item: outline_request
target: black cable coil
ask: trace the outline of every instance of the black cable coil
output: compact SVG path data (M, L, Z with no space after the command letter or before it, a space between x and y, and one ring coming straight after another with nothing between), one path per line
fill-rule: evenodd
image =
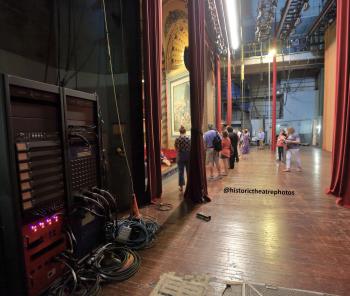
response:
M102 290L101 285L104 282L113 281L120 282L128 279L136 273L139 269L141 260L139 255L136 252L125 247L122 247L112 243L108 243L98 249L86 260L80 263L77 263L76 259L70 257L66 254L56 259L66 265L68 269L64 276L56 280L51 286L49 290L46 294L48 296L96 296L100 295Z
M90 261L91 266L95 271L103 280L120 282L126 280L135 274L139 268L141 260L139 255L134 251L124 247L121 247L115 244L109 243L98 250L95 254Z

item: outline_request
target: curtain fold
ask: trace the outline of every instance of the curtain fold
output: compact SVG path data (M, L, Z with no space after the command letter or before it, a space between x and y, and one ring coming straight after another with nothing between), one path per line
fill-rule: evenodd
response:
M147 162L147 176L148 180L147 187L147 194L150 201L161 197L162 191L162 182L160 152L161 109L160 111L161 102L162 68L162 0L142 0L143 27L144 77L144 95L146 140Z
M350 84L350 58L349 54L350 48L350 1L337 0L337 18L336 22L337 38L336 84L335 107L335 128L333 141L332 162L332 170L331 185L327 192L337 197L337 203L345 206L350 207L350 90L349 92Z
M221 132L222 128L221 117L221 65L220 58L218 55L216 58L216 89L217 95L216 121L216 126L218 131Z
M188 5L189 32L190 74L190 97L191 119L191 146L188 182L185 193L185 198L191 200L196 203L204 201L210 201L207 190L203 140L202 128L204 109L205 73L205 16L205 1L201 0L189 0Z
M231 58L230 51L228 48L227 67L227 112L226 123L228 126L231 125L232 121L232 90L231 71Z

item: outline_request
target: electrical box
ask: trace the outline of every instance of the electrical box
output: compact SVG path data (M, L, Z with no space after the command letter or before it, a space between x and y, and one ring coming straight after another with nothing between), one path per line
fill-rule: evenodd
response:
M65 271L65 265L56 257L70 246L67 237L67 223L73 224L76 236L80 239L75 247L82 249L81 256L92 250L100 242L96 237L96 233L103 233L103 223L92 218L87 228L83 221L86 214L83 210L76 211L75 207L79 202L76 198L77 193L84 190L90 190L95 186L102 186L101 143L97 96L96 95L29 80L9 75L0 75L0 178L1 182L0 193L0 255L1 264L0 270L7 278L0 286L1 295L21 295L36 296L44 292L56 278ZM94 238L94 244L86 245L90 238Z

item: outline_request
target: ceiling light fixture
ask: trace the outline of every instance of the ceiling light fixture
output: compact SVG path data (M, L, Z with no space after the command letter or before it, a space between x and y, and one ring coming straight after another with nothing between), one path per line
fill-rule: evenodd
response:
M274 57L275 56L277 52L275 48L271 48L269 51L269 54L267 54L271 57Z
M226 0L225 3L226 13L228 20L230 37L230 41L232 49L238 49L240 44L239 24L238 5L237 0Z

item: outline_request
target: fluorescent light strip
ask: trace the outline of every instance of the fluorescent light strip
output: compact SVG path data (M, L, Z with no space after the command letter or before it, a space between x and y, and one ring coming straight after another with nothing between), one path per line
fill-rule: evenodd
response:
M225 0L226 15L228 19L230 37L231 45L232 49L238 49L240 44L239 27L238 5L237 0Z

